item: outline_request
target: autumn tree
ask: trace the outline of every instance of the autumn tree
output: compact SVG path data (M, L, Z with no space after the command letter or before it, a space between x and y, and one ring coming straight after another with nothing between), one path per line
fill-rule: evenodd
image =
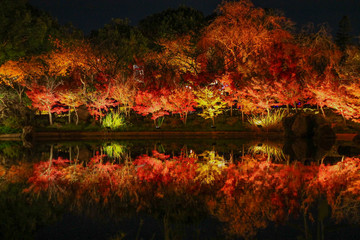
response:
M0 66L0 82L1 82L10 87L17 93L20 105L22 102L23 94L26 88L27 75L26 74L25 69L29 68L29 64L26 60L22 60L14 61L10 60Z
M78 60L78 57L80 57L79 52L63 44L63 43L55 39L54 44L57 49L51 52L43 54L36 57L32 57L28 68L24 70L25 74L29 77L30 81L27 86L28 88L27 94L37 108L41 111L47 111L49 115L49 121L52 126L52 112L66 111L70 110L59 106L57 108L53 108L59 100L58 89L64 83L64 79L68 74L70 70L83 65L83 62Z
M270 114L270 110L273 105L275 105L275 101L274 97L275 93L274 84L272 80L261 78L252 78L246 83L246 87L243 88L246 92L246 97L250 99L252 103L257 107L260 112L265 110L268 114Z
M180 87L175 89L169 94L168 99L169 102L171 107L171 112L175 114L179 114L181 119L184 124L185 125L186 125L188 113L196 110L194 108L196 105L196 103L194 94L190 88L188 87L184 87L180 88Z
M133 108L135 111L144 116L151 115L151 119L154 120L154 124L156 128L160 128L164 116L169 114L168 110L173 108L168 101L169 91L164 89L160 91L154 91L150 92L148 91L139 91L135 98L135 102L136 104Z
M113 89L112 87L113 83L113 79L109 78L109 76L103 73L98 73L95 77L91 76L92 81L88 81L85 96L87 100L87 106L90 114L94 116L96 120L102 122L102 118L109 109L118 105L118 104L115 100L111 98Z
M279 105L286 105L288 113L290 112L290 105L294 106L296 109L298 101L302 99L302 90L305 88L304 83L302 80L302 73L304 66L304 60L300 59L303 57L300 49L296 46L295 42L289 43L278 44L275 48L274 46L272 57L270 59L270 66L268 71L273 81L274 85L274 93L276 101Z
M115 100L119 103L118 110L119 112L122 111L128 116L130 116L130 111L133 107L135 104L135 97L137 93L136 82L134 76L128 76L120 74L114 78L114 82L112 86L111 94L111 98Z
M198 61L198 50L194 41L189 35L185 35L169 40L165 39L161 39L157 42L162 48L162 49L158 56L163 62L162 64L167 64L175 68L180 74L189 73L196 75L200 72L200 64Z
M47 112L49 116L49 122L51 126L53 123L52 113L59 113L64 109L57 107L55 107L59 99L58 98L56 92L55 94L55 90L57 86L52 87L39 85L35 83L29 86L32 90L27 91L27 95L31 101L32 103L32 107L42 112L43 111Z
M226 104L223 100L220 94L220 92L215 89L212 89L208 87L206 87L194 92L195 93L196 99L194 100L198 103L198 107L202 108L202 112L198 114L200 115L200 116L206 119L210 118L212 121L212 127L215 127L215 117L221 114L226 106Z
M273 46L277 42L282 41L290 37L290 33L285 30L291 25L289 20L281 16L268 14L264 9L257 8L248 0L235 1L225 2L219 6L219 14L204 31L203 41L208 43L209 49L216 48L220 48L223 52L225 63L225 69L229 71L235 71L241 74L246 78L253 76L254 72L262 74L263 65L267 66L267 57Z
M79 118L77 113L77 109L79 106L84 104L84 101L85 97L83 96L83 92L80 86L73 83L73 84L69 85L67 81L67 85L66 83L62 86L60 88L58 92L58 99L61 104L63 104L68 107L68 122L71 123L71 111L73 110L75 114L76 118L76 125L78 124Z

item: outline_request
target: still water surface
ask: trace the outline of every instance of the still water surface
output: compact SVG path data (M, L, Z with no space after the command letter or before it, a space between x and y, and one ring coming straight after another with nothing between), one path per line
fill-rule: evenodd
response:
M315 143L303 140L294 140L290 142L274 142L261 140L217 139L169 140L151 140L72 142L36 142L32 148L24 148L20 142L0 142L0 239L189 239L360 239L360 161L358 157L359 147L350 142Z

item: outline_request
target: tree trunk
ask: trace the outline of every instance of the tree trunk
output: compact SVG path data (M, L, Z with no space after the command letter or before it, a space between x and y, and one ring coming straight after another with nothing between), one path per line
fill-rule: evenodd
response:
M69 105L68 119L68 122L70 125L71 121L71 108Z
M324 118L326 118L326 116L322 106L320 106L320 109Z
M49 164L49 171L51 167L52 166L53 154L54 145L52 144L51 143L50 149Z
M242 123L244 123L244 112L242 107L241 106L241 111L242 119Z
M287 106L286 104L288 115L290 112L290 107L288 103Z
M346 119L343 113L343 111L341 111L341 113L345 127L347 124Z
M50 108L48 112L49 116L49 121L50 125L53 125L52 114Z
M76 109L74 106L74 110L76 118L76 125L78 125L79 119L79 117Z
M101 117L102 113L100 108L98 109L99 111L99 119L100 125L102 122L102 115Z

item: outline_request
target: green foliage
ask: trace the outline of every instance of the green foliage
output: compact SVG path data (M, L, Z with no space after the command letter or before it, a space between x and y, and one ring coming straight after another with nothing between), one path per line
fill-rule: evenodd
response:
M54 206L48 198L40 196L29 200L29 197L23 193L24 187L22 184L8 184L1 189L0 194L0 209L2 209L2 213L0 215L0 239L34 239L36 230L44 225L53 223L60 218L62 211L61 206Z
M282 120L286 115L287 117L287 112L284 110L279 109L281 110L276 110L265 115L264 114L256 116L257 115L252 115L248 120L251 125L255 127L260 127L266 130L270 130L270 129L274 130L280 128L281 126Z
M114 19L111 22L100 29L91 33L91 37L90 39L93 44L93 48L95 51L96 55L100 56L103 62L101 63L107 67L107 72L112 75L116 75L120 69L120 71L127 71L130 64L135 64L135 58L141 58L147 50L147 40L138 29L130 25L128 20Z
M126 148L124 145L121 145L117 143L110 143L110 145L106 144L103 145L103 149L105 154L111 158L118 158L122 156L125 152Z
M29 104L28 98L24 96L20 92L21 97L20 99L19 93L16 93L13 88L2 84L0 86L0 123L6 127L12 129L19 129L26 125L30 125L32 120L33 115L32 111L27 107Z
M50 50L52 46L49 36L56 38L57 36L61 36L60 32L60 28L57 22L51 18L48 14L35 9L28 5L26 0L2 0L0 3L0 65L6 61L20 58L21 57L38 54L42 52Z
M1 121L5 128L12 129L20 129L22 126L22 119L17 116L9 116L7 117L2 119L2 121Z
M189 34L194 33L199 33L201 29L205 24L205 18L203 14L199 11L185 6L182 6L176 9L168 9L162 12L151 15L140 21L139 27L145 36L154 41L161 39L171 39L175 38L179 35Z
M106 128L110 128L112 130L123 128L126 126L126 121L124 116L120 114L112 112L110 112L110 113L106 115L104 119L103 118L102 126Z

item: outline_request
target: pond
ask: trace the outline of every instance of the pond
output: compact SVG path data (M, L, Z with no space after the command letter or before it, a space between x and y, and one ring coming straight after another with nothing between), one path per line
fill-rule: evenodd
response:
M271 141L260 139L210 139L169 139L85 141L59 142L55 141L37 142L30 148L25 148L21 142L0 142L0 239L191 239L360 239L359 229L360 225L360 168L359 147L352 142L338 141L334 142L302 140L282 141Z

